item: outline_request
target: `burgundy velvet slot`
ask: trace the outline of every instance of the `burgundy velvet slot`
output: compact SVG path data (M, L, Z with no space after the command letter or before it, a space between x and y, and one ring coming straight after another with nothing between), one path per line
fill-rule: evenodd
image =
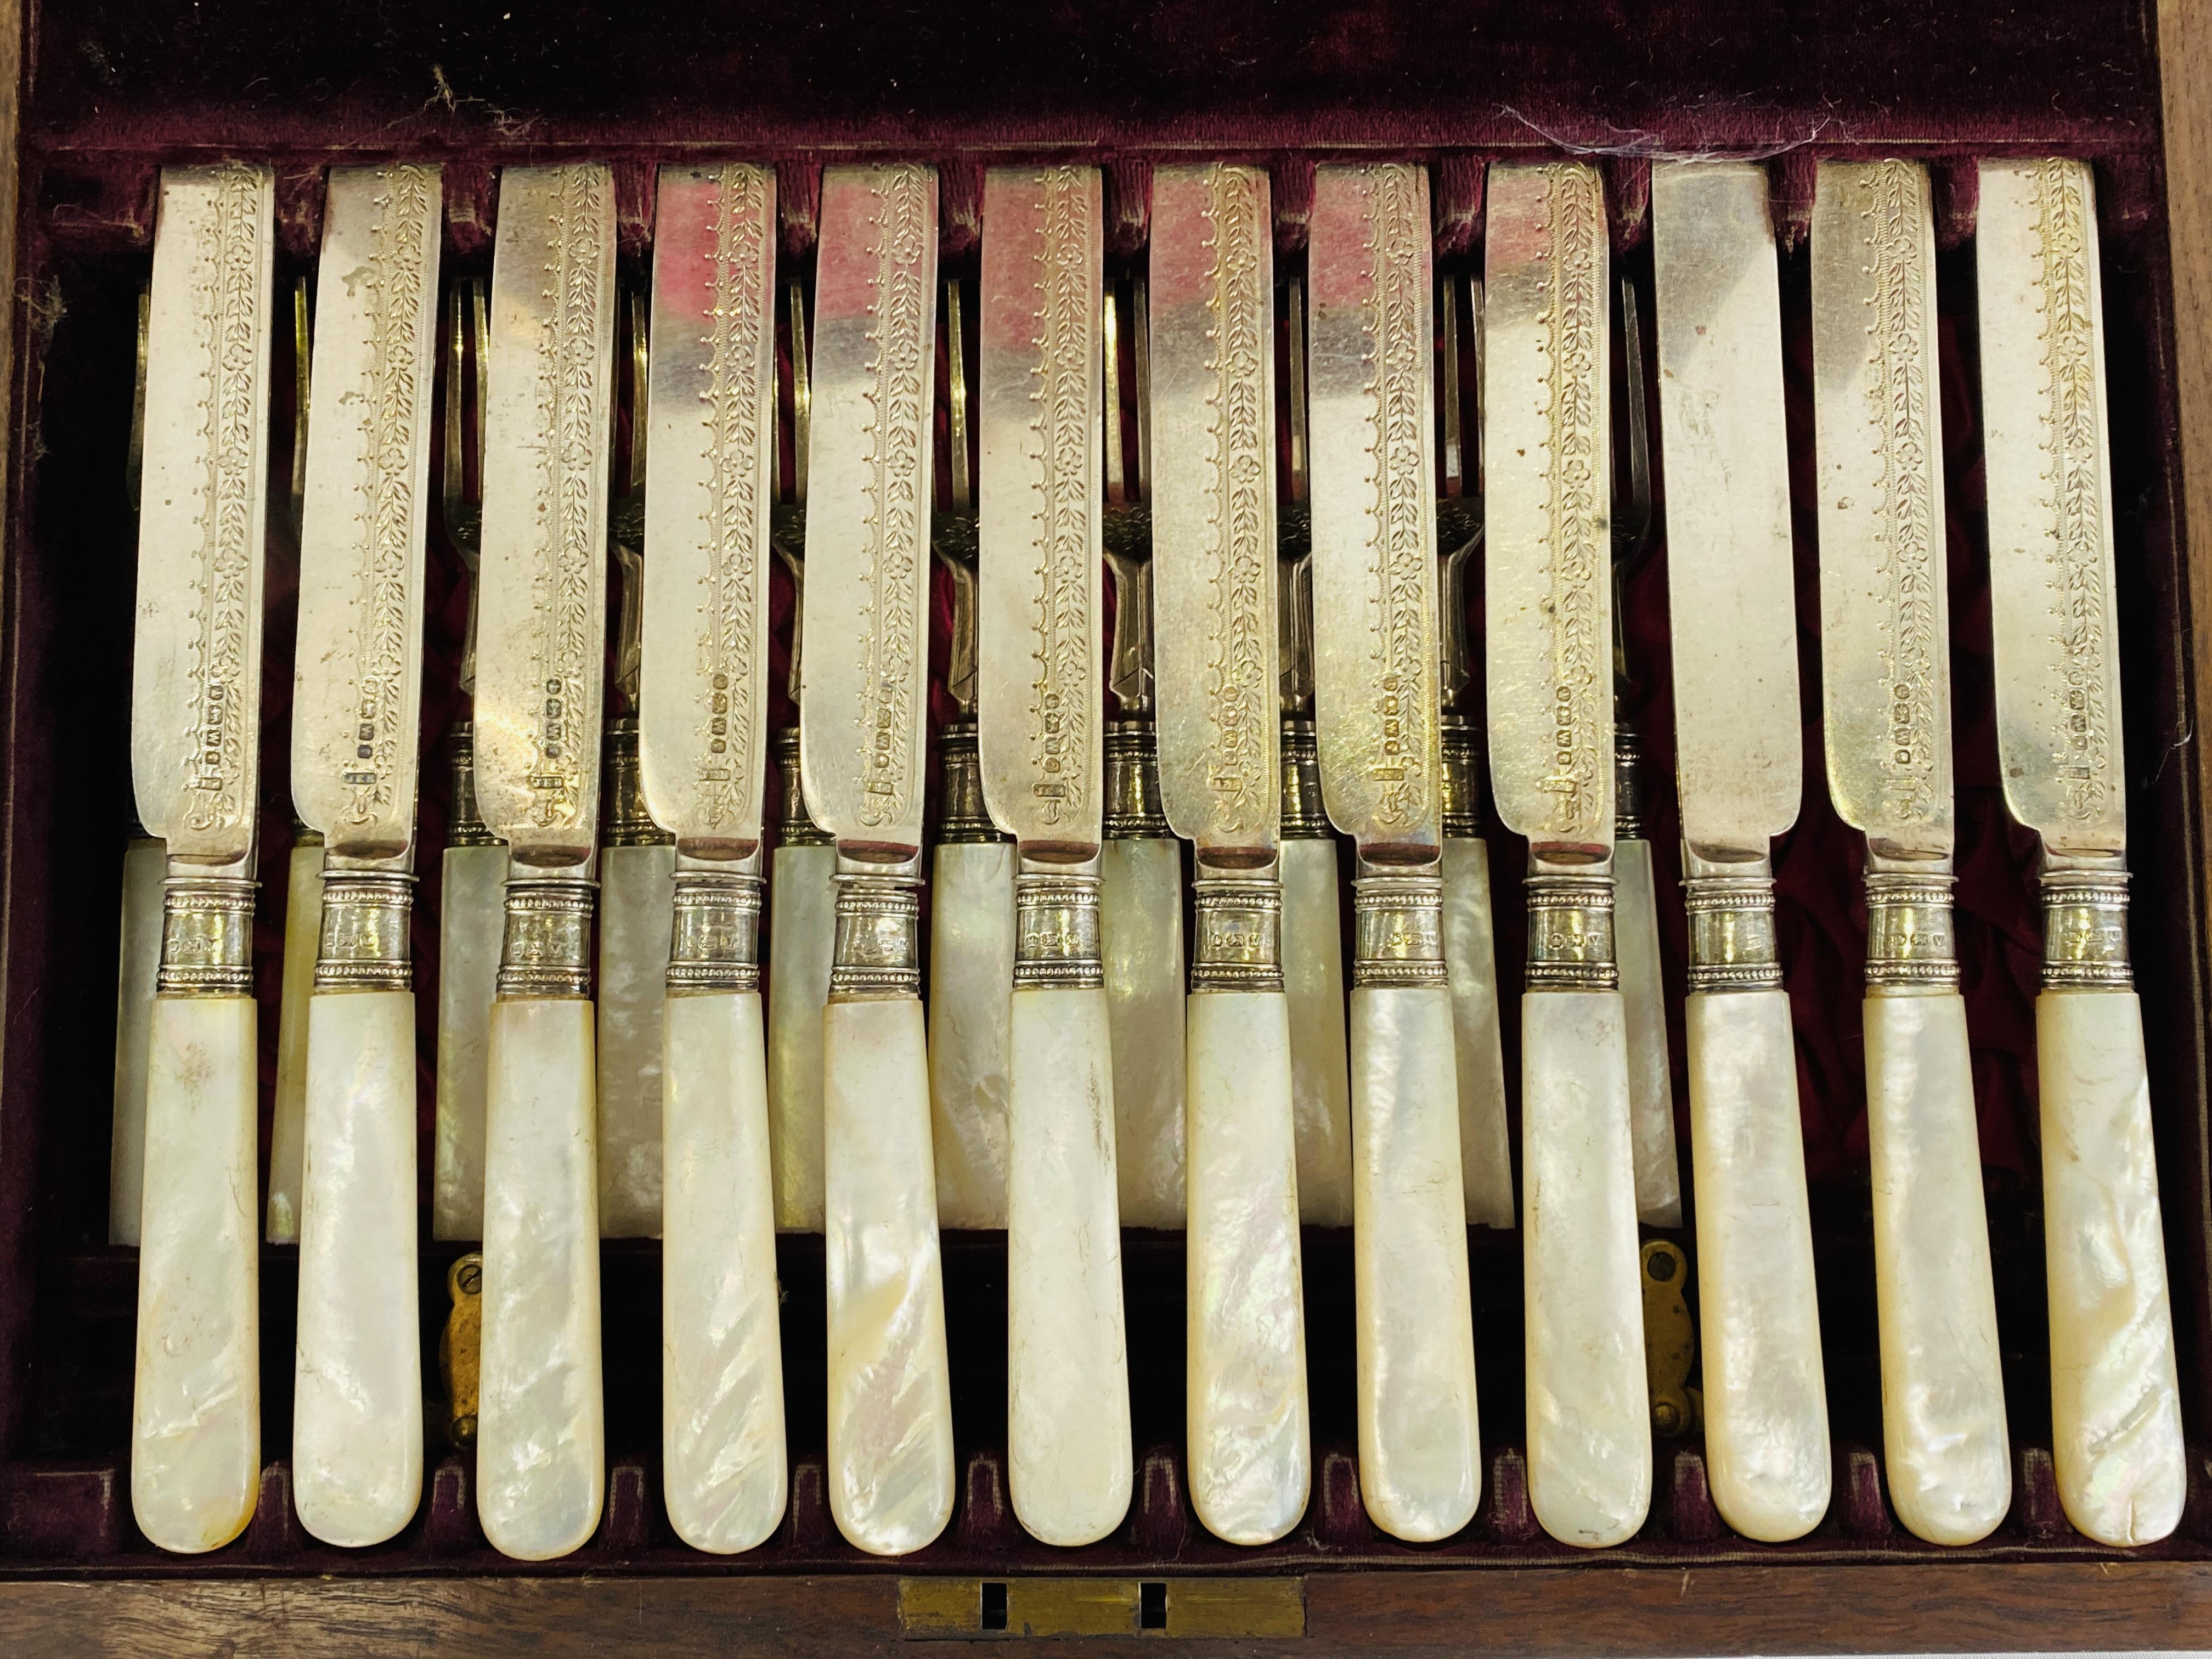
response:
M291 1510L288 1468L296 1251L264 1251L263 1277L264 1511L244 1539L210 1560L155 1552L130 1517L128 1449L136 1253L104 1244L120 859L131 798L127 774L134 514L124 490L137 292L148 270L157 168L167 162L264 156L279 172L279 290L286 307L271 368L279 436L292 422L289 293L313 270L324 168L407 155L444 165L448 283L489 275L501 165L586 156L615 163L625 280L650 269L656 167L670 161L747 156L777 167L779 368L789 392L788 285L811 286L822 167L858 157L919 159L940 167L943 274L973 276L989 165L1045 156L1092 160L1105 168L1109 273L1140 275L1155 167L1172 160L1251 160L1270 170L1281 273L1303 265L1315 165L1348 155L1411 157L1430 164L1440 269L1480 268L1486 167L1498 161L1595 155L1611 207L1616 272L1641 294L1651 351L1650 165L1656 155L1718 153L1767 160L1781 250L1788 434L1792 468L1806 790L1797 825L1777 845L1778 927L1794 1019L1834 1440L1835 1501L1800 1544L1755 1551L1758 1559L2212 1559L2212 1511L2200 1502L2181 1535L2147 1552L2092 1546L2064 1523L2054 1496L2044 1308L2033 1005L2041 955L2033 838L2010 823L1995 757L1972 240L1977 156L1995 152L2084 155L2097 165L2136 903L2182 1382L2192 1435L2212 1431L2212 1151L2206 1145L2203 848L2172 386L2157 72L2141 0L1933 1L1880 24L1783 0L1583 8L1312 1L1231 14L1173 0L1052 14L1015 0L925 14L876 0L793 11L638 1L543 12L428 0L303 10L278 0L118 0L39 7L24 106L21 293L3 677L5 1048L0 1048L0 1575L1280 1572L1321 1568L1592 1563L1545 1536L1527 1493L1518 1236L1469 1235L1486 1478L1478 1518L1459 1537L1414 1548L1384 1537L1365 1516L1357 1464L1351 1236L1306 1235L1314 1495L1305 1520L1278 1545L1238 1550L1198 1524L1184 1455L1184 1268L1178 1235L1124 1237L1135 1476L1130 1513L1097 1545L1055 1552L1015 1521L1006 1490L1006 1261L1002 1235L943 1240L960 1488L945 1535L896 1567L860 1556L832 1525L824 1493L826 1325L819 1237L779 1240L790 1505L766 1545L728 1560L678 1544L662 1510L659 1251L650 1241L611 1243L603 1255L610 1493L601 1531L576 1559L538 1567L504 1560L474 1519L472 1459L442 1448L430 1404L431 1454L422 1507L391 1543L341 1553L308 1540ZM1942 1552L1905 1535L1889 1510L1881 1449L1860 1004L1865 939L1861 842L1829 805L1820 716L1808 260L1805 246L1817 160L1901 147L1933 166L1942 247L1938 261L1958 821L1957 917L2014 1449L2013 1516L1984 1546ZM1662 432L1650 551L1625 586L1625 711L1649 755L1647 832L1653 847L1685 1175L1686 928L1680 895ZM423 1203L434 1115L440 876L467 584L433 482L415 924ZM272 447L256 993L261 1006L263 1150L273 1087L286 868L293 611L299 563ZM1748 1557L1713 1507L1701 1441L1661 1441L1657 1490L1643 1533L1597 1559L1659 1567ZM1489 831L1515 1143L1525 846ZM795 589L780 565L770 577L772 727L795 717L787 692ZM427 1243L421 1264L428 1376L457 1247ZM943 683L950 645L951 589L933 563L932 725L954 712ZM950 506L944 331L939 331L939 505ZM1134 360L1125 344L1123 431L1134 451Z

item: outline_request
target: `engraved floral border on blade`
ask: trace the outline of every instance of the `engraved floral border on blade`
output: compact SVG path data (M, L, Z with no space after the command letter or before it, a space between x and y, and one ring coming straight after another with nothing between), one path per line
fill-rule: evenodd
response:
M906 816L916 787L912 738L917 623L915 579L923 553L921 492L925 391L922 337L929 319L927 287L921 273L933 174L923 166L898 166L877 170L871 183L870 252L875 262L868 340L873 347L870 422L873 538L860 644L866 673L864 702L855 719L861 781L857 817L871 830L896 823Z
M1887 582L1886 672L1882 680L1887 735L1881 764L1886 812L1897 823L1927 822L1943 808L1937 791L1940 641L1932 451L1929 428L1925 305L1928 210L1925 177L1917 164L1891 160L1858 171L1862 236L1872 282L1868 414L1878 434L1881 569Z
M1041 466L1033 550L1040 558L1033 700L1029 709L1033 795L1043 802L1045 823L1087 822L1094 814L1091 780L1095 763L1091 686L1097 670L1091 592L1097 556L1091 532L1094 498L1092 428L1098 296L1091 277L1093 239L1097 234L1094 173L1089 168L1060 166L1039 172L1042 239L1032 252L1034 311L1030 434Z
M360 418L363 437L358 579L363 613L356 631L356 763L342 775L352 793L349 823L359 827L384 820L404 795L411 812L414 778L401 779L401 749L412 755L407 677L414 664L410 617L416 563L413 539L421 415L427 395L420 318L431 236L436 234L432 204L432 169L403 165L380 171L368 269L371 394Z
M740 816L748 796L756 796L754 723L760 716L754 690L759 575L766 542L759 488L763 452L759 365L765 313L757 277L773 258L770 177L759 168L733 164L720 168L714 175L714 245L706 257L712 266L714 301L707 338L709 385L702 393L708 460L705 625L699 641L707 684L699 726L696 809L707 827L718 830Z
M2078 161L2052 159L2033 167L2039 297L2044 314L2038 358L2048 398L2042 477L2052 518L2048 559L2057 660L2063 732L2051 762L2063 784L2063 812L2076 823L2094 823L2112 810L2113 738L2106 662L2110 598L2106 580L2103 458L2096 370L2097 331L2088 246L2087 167Z
M1547 236L1539 258L1547 268L1541 318L1547 389L1546 521L1551 575L1553 720L1553 767L1542 787L1553 798L1548 835L1562 841L1594 841L1610 833L1604 810L1613 757L1596 742L1596 727L1610 711L1611 675L1600 646L1598 611L1610 562L1603 536L1601 441L1598 420L1604 370L1598 343L1602 324L1603 201L1596 172L1583 164L1559 164L1544 167L1543 212Z
M1275 696L1267 647L1277 623L1265 588L1274 548L1267 544L1265 491L1271 484L1273 436L1265 392L1266 352L1272 349L1273 295L1259 274L1266 250L1261 177L1249 168L1217 165L1208 168L1203 211L1212 256L1207 272L1208 337L1214 348L1206 405L1218 485L1207 513L1211 657L1206 665L1207 720L1215 735L1206 757L1207 788L1224 802L1218 828L1228 835L1250 834L1271 827L1278 805L1267 784L1267 756L1275 738Z
M1427 670L1434 657L1427 584L1434 578L1427 519L1433 511L1425 440L1430 399L1424 374L1431 345L1422 313L1427 286L1420 273L1429 222L1425 173L1409 164L1386 164L1361 170L1362 219L1369 283L1364 301L1372 416L1370 442L1378 538L1372 571L1376 608L1370 781L1378 786L1375 808L1376 822L1393 829L1434 821L1438 812L1428 761L1436 698Z
M194 832L250 824L252 741L244 726L251 689L245 681L256 521L260 499L256 454L256 406L262 358L262 297L271 198L264 170L235 166L213 170L209 212L212 221L196 283L198 317L205 345L204 434L208 441L198 566L198 629L192 644L195 670L185 763L185 823Z

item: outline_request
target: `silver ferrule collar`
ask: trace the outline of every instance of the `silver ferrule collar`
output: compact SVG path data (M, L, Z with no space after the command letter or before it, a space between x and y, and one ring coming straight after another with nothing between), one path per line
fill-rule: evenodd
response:
M1528 927L1526 987L1528 991L1615 991L1620 984L1614 952L1613 879L1610 874L1538 873L1526 878Z
M1440 871L1431 866L1419 871L1358 874L1353 883L1355 945L1352 978L1353 987L1443 987L1448 983L1442 936L1442 881Z
M1952 915L1952 892L1955 878L1948 874L1874 872L1865 877L1869 922L1865 982L1870 993L1955 990L1959 978Z
M1192 883L1195 936L1189 973L1189 989L1194 994L1212 992L1280 992L1284 989L1280 942L1282 892L1278 866L1271 862L1261 870L1229 875L1201 875Z
M1015 879L1017 920L1013 980L1014 988L1097 988L1103 986L1100 912L1101 880L1096 874L1060 872L1020 872Z
M339 870L326 866L323 873L321 927L313 986L317 994L402 991L412 989L412 966L409 936L416 878L408 870Z
M592 994L590 950L597 882L575 874L511 873L505 887L503 951L495 984L499 999L589 999Z
M1775 883L1766 876L1692 877L1683 883L1690 944L1688 988L1692 994L1768 991L1783 986L1775 926Z
M1156 729L1152 720L1124 719L1107 723L1103 747L1104 792L1104 834L1109 840L1168 838L1171 833L1164 816L1160 796Z
M172 860L165 886L161 953L157 980L157 994L184 997L234 997L252 994L252 939L257 884L252 880L207 872L207 869ZM250 859L227 868L252 867Z
M758 875L747 871L701 871L679 868L674 875L672 945L665 983L671 996L754 993L759 989L758 942L763 884Z
M838 1002L919 997L921 983L919 928L921 882L909 873L889 874L840 868L836 874L836 930L829 1001Z
M2125 872L2047 871L2041 878L2045 919L2045 953L2041 986L2047 990L2119 990L2132 988L2132 976L2127 927L2128 875Z

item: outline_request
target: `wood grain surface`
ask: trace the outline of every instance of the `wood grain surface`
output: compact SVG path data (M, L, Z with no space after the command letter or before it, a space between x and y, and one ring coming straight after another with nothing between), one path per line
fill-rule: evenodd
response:
M1191 1656L1489 1655L1640 1656L2144 1650L2212 1645L2212 1566L2178 1565L1738 1566L1668 1572L1606 1568L1316 1575L1307 1578L1308 1637L1275 1641L1174 1640L1170 1651ZM169 1659L184 1653L220 1653L230 1659L431 1659L649 1653L659 1659L719 1659L751 1654L848 1659L944 1650L901 1639L895 1577L885 1574L834 1578L554 1578L18 1583L0 1584L0 1649L25 1659ZM1161 1637L1028 1641L1027 1651L1102 1659L1161 1650Z
M2179 404L2195 679L2200 735L2204 728L2205 698L2212 688L2212 0L2160 0L2158 13L2172 264L2174 283L2176 378ZM2212 799L2212 747L2199 738L2200 797ZM2207 848L2208 873L2212 873L2212 848Z

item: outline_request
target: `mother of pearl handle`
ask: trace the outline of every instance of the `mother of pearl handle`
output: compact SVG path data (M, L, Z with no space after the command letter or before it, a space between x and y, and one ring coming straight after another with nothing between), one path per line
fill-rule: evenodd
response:
M375 1544L395 1535L416 1511L424 1468L416 1259L415 997L411 990L325 992L309 997L293 1446L295 1496L302 1526L322 1541L349 1547Z
M159 995L154 1001L149 1037L131 1480L134 1516L146 1537L162 1550L198 1553L228 1544L243 1530L255 1510L260 1476L258 1241L253 1198L256 1184L256 1004L247 996Z
M1615 937L1620 985L1626 1023L1630 1124L1633 1148L1638 1218L1655 1227L1680 1227L1683 1218L1659 943L1652 848L1649 841L1629 836L1615 843Z
M1281 937L1283 981L1290 1024L1299 1213L1305 1224L1340 1227L1352 1224L1350 1103L1338 848L1333 838L1285 838L1279 848L1283 893Z
M847 1540L873 1555L903 1555L933 1541L950 1520L955 1493L954 1454L921 1003L912 995L830 1002L823 1013L823 1116L828 1349L828 1464L831 1516Z
M2099 1542L2130 1547L2165 1539L2179 1524L2187 1490L2186 1462L2167 1287L2139 1000L2130 990L2045 989L2038 998L2037 1014L2056 1474L2062 1503L2072 1524Z
M672 843L605 846L599 854L599 951L596 988L599 1109L599 1221L604 1237L653 1237L662 1236L664 1015L671 943L676 854Z
M1808 1533L1825 1514L1831 1494L1831 1454L1790 1004L1784 990L1763 989L1692 994L1685 1002L1703 1340L1706 1448L1713 1497L1723 1519L1739 1534L1761 1542L1783 1542Z
M1480 1492L1480 1443L1450 989L1439 986L1358 986L1351 993L1356 1350L1360 1488L1368 1514L1382 1531L1411 1542L1433 1541L1455 1534L1473 1518Z
M1101 945L1110 1027L1120 1219L1126 1227L1182 1229L1186 1220L1184 1123L1185 1041L1182 851L1181 843L1164 836L1108 839L1101 852Z
M492 1546L516 1559L547 1559L568 1553L589 1539L599 1521L605 1484L601 1357L593 1005L586 997L500 999L491 1007L487 1091L484 1224L477 1468L479 1519Z
M1009 990L1015 952L1015 847L1011 842L994 840L941 843L933 856L927 1040L939 1221L940 1227L991 1230L1008 1225Z
M296 1244L301 1239L304 1153L311 1032L310 1009L321 933L324 843L318 838L289 849L276 1075L271 1124L270 1167L264 1224L266 1241L273 1244Z
M449 846L443 854L441 896L436 1124L433 1185L433 1237L439 1240L478 1240L483 1237L485 1101L489 1019L501 950L507 854L504 844Z
M2012 1496L2009 1455L1964 1000L1955 991L1870 993L1864 1005L1875 1251L1886 1455L1892 1499L1905 1528L1932 1543L1962 1545L1982 1540L2004 1518Z
M1106 993L1101 988L1018 986L1011 995L1012 1068L1007 1189L1010 1490L1016 1516L1028 1531L1048 1545L1073 1546L1097 1541L1121 1523L1132 1497L1133 1461L1118 1214L1113 1088Z
M768 1102L775 1221L779 1231L819 1232L823 1228L823 1010L827 1000L834 953L836 854L833 845L787 842L770 854L769 919L767 944Z
M1649 1508L1653 1468L1644 1350L1623 1002L1617 991L1545 990L1523 995L1522 1046L1525 1352L1530 1499L1539 1522L1555 1540L1586 1548L1620 1543L1638 1530Z
M144 1162L149 1042L162 941L167 856L165 842L141 836L130 842L124 856L108 1232L110 1244L139 1245Z
M771 1535L786 1510L787 1476L761 998L757 992L670 995L664 1020L663 1117L663 1480L671 1523L687 1545L717 1554L750 1549Z
M1510 1229L1516 1218L1497 983L1494 933L1486 842L1477 836L1448 836L1442 848L1443 904L1442 937L1453 1008L1460 1119L1460 1145L1467 1220L1470 1224Z
M1227 1542L1252 1545L1273 1541L1296 1525L1307 1506L1311 1474L1288 1000L1279 993L1208 990L1188 997L1187 1064L1188 1216L1187 1271L1187 1413L1191 1497L1201 1523Z

